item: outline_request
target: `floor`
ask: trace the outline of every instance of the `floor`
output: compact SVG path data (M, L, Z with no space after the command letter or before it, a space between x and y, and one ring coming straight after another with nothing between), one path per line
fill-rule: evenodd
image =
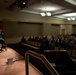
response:
M17 52L12 49L8 47L7 46L7 51L4 51L0 53L0 75L26 75L25 64L25 60L21 60L23 57L18 54ZM41 75L38 71L38 70L34 68L30 63L29 66L29 75ZM14 59L12 60L17 62L12 63L14 64L8 65L6 63L8 58L9 59L10 58L12 58ZM18 61L16 61L17 59Z
M21 55L16 52L16 51L9 47L7 47L7 51L4 51L0 52L0 75L26 75L25 65L25 61ZM41 75L41 73L34 67L29 63L29 75ZM13 64L9 65L6 64L8 58L9 59L10 58L13 58L13 61L15 61ZM76 56L76 52L72 52L74 53L72 54ZM56 49L57 49L57 48L56 47ZM17 61L16 62L16 60L17 60Z

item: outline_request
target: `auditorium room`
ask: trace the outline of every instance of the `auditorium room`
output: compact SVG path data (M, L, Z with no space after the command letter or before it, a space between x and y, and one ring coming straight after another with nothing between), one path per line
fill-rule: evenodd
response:
M76 75L76 1L74 0L0 0L0 75Z

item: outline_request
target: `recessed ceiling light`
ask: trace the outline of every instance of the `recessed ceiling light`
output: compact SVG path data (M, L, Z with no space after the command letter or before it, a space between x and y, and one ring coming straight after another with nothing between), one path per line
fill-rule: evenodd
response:
M48 16L51 16L51 13L50 12L46 12L47 17Z
M73 17L69 18L66 19L68 20L75 20L75 18Z
M23 2L23 6L24 5L27 3Z
M72 18L68 18L66 19L70 21L71 19Z
M46 14L45 13L41 13L40 12L41 16L46 16Z
M70 19L75 20L75 18L73 17Z

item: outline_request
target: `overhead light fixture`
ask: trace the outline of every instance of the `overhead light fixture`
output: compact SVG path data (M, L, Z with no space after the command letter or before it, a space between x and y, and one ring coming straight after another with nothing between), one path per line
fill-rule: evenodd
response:
M72 18L68 18L66 19L70 21L71 19Z
M75 18L73 17L70 19L75 20Z
M41 13L40 12L41 16L46 16L46 14L45 13Z
M23 2L23 6L24 5L27 3Z
M73 17L69 18L66 19L70 21L71 20L75 20L75 18Z
M18 7L22 8L21 9L25 7L27 4L27 0L20 0L19 5L18 3Z
M51 13L50 12L46 12L47 17L48 16L51 16Z
M41 16L51 16L51 13L49 12L43 12L39 14L41 14Z

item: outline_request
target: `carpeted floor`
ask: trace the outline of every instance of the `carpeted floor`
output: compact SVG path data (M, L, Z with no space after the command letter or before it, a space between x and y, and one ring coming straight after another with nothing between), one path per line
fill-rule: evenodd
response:
M26 75L25 64L25 60L23 60L23 57L17 53L17 52L12 49L8 47L7 46L7 51L4 51L0 53L0 75ZM40 75L38 71L29 63L29 75ZM19 60L10 65L6 65L7 59L10 59L8 58L13 58L14 62L15 60ZM21 59L22 59L22 60L21 61Z

